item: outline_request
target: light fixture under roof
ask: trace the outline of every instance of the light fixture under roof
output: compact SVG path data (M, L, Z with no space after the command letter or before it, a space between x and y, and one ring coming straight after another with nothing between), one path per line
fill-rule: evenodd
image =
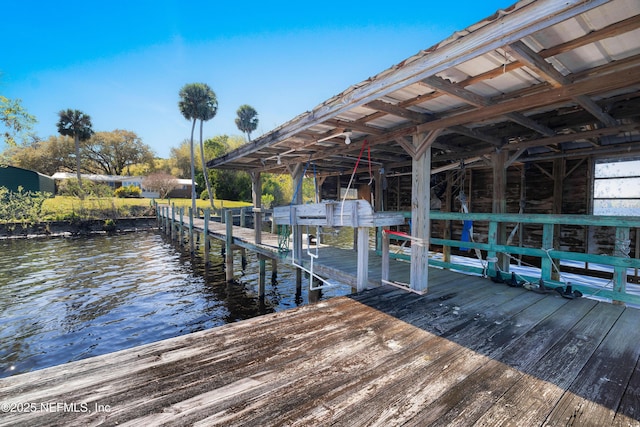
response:
M342 133L345 135L345 144L348 145L351 143L351 139L352 131L350 130L346 130Z
M345 136L345 142L347 145L351 143L352 130L348 129L344 129L337 132L326 137L317 140L317 142L321 142L329 140L337 137L344 136Z

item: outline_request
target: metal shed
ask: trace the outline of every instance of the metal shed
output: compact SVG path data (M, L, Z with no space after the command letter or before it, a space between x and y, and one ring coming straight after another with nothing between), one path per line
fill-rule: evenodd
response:
M25 192L30 191L34 192L39 191L55 194L55 187L54 180L50 177L34 171L12 166L0 166L0 186L8 188L11 191L18 191L20 186Z

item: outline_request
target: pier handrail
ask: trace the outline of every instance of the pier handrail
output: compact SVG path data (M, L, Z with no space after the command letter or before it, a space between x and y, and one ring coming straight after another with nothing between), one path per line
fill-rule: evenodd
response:
M513 255L523 255L540 259L540 277L522 275L525 279L536 283L540 278L550 285L561 286L566 285L554 275L554 269L558 269L559 260L574 261L611 266L613 270L612 287L605 289L601 287L572 283L573 287L578 289L585 294L596 294L601 297L612 300L640 304L640 294L631 294L627 292L627 269L640 269L640 258L629 258L630 229L640 230L640 216L603 216L581 215L520 214L470 213L430 211L430 221L469 221L488 223L488 233L482 238L482 242L467 241L451 238L430 237L430 244L446 247L461 247L485 251L484 266L480 267L452 262L448 259L430 259L429 264L450 269L494 276L498 270L497 256L502 253L509 257ZM610 255L564 251L554 246L554 228L561 225L610 227L614 229L612 246L613 250ZM530 224L542 226L541 247L517 246L499 240L500 224ZM391 235L391 239L404 240L403 236ZM391 255L397 258L409 258L403 254ZM410 212L404 212L406 219L411 217ZM640 237L636 231L636 240Z

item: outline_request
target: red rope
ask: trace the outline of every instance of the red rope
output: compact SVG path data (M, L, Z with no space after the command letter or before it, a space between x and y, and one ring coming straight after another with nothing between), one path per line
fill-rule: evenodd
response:
M364 140L363 144L362 146L353 171L352 176L355 175L356 172L360 161L364 151L364 149L367 145L368 146L367 140ZM369 156L370 154L370 149L369 151ZM369 159L369 164L370 162L370 157Z
M387 234L400 236L405 237L410 237L410 235L408 233L404 232L388 230L383 230L383 232Z

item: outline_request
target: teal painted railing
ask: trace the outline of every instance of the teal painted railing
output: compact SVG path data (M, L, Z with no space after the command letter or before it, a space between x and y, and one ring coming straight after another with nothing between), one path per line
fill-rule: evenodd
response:
M431 237L430 244L446 247L463 247L481 251L485 267L480 267L443 260L430 259L429 264L449 269L470 272L492 276L496 275L497 254L518 255L540 258L540 277L522 275L518 276L536 284L541 278L548 287L565 286L564 282L552 279L554 271L561 260L567 260L608 266L612 268L612 286L608 288L572 283L573 288L585 293L616 301L640 304L640 293L628 293L627 288L627 270L640 268L640 258L629 258L630 229L640 229L640 217L570 215L467 213L431 211L430 216L431 221L468 221L488 223L488 233L484 237L485 243ZM613 253L607 255L562 251L554 247L554 228L560 225L610 227L616 231L612 234L615 238ZM542 229L541 247L512 246L499 241L499 224L527 224L540 225ZM391 254L397 258L410 258L405 254ZM390 238L402 240L402 236L395 235ZM410 218L410 213L405 213L406 218Z

